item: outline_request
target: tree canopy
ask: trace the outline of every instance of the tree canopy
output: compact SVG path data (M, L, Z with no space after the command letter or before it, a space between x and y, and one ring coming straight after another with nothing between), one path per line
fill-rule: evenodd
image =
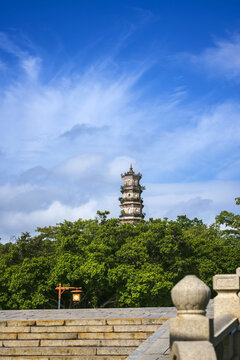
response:
M60 281L63 286L82 286L84 291L80 307L127 307L150 306L171 306L170 291L174 284L187 274L195 274L211 287L212 283L212 276L217 273L233 273L240 263L240 215L236 215L223 211L216 218L216 222L209 226L196 218L191 220L185 216L179 216L175 221L166 219L151 219L135 224L120 224L118 219L107 219L108 212L98 212L98 218L90 220L65 221L56 225L37 229L37 235L31 237L29 233L24 233L13 243L0 244L0 309L24 309L57 308L57 293L54 289ZM62 297L62 307L66 308L74 306L71 301L70 294L66 292ZM236 204L240 202L239 197Z

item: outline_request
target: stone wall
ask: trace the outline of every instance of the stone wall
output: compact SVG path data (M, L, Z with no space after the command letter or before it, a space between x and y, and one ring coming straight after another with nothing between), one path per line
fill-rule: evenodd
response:
M150 310L144 309L115 309L92 310L26 311L0 311L0 359L50 359L69 359L108 360L106 359L119 360L124 359L130 354L145 340L161 326L167 319L166 315L170 315L171 311L160 312L160 308L151 308ZM59 319L59 318L65 314L65 318Z

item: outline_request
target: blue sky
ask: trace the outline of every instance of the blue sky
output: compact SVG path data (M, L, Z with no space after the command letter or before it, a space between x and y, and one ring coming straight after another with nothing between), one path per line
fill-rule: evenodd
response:
M143 197L147 217L167 217L174 219L178 215L185 214L191 218L196 216L210 224L221 210L237 211L233 198L239 196L240 172L240 1L133 1L21 0L0 0L0 237L5 241L26 231L32 232L38 226L53 225L66 219L94 218L97 210L110 210L112 216L116 217L120 214L118 199L121 182L120 174L128 169L131 161L135 170L143 173L142 184L147 187Z

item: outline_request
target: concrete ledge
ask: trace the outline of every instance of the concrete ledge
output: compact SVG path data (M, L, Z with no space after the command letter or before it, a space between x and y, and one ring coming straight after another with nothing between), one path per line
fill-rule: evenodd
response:
M218 345L226 336L226 335L230 334L233 330L238 328L239 323L237 318L236 318L230 314L223 314L214 319L214 346Z
M55 320L60 319L58 320L66 319L64 320L77 319L143 319L170 318L176 316L176 309L173 307L147 307L145 308L115 308L93 309L83 309L39 310L6 310L0 311L0 322L0 326L3 326L1 322L23 320L25 321L30 320L49 320L47 319Z
M146 340L134 351L131 354L126 360L151 360L168 359L169 357L169 321L166 321L159 329Z

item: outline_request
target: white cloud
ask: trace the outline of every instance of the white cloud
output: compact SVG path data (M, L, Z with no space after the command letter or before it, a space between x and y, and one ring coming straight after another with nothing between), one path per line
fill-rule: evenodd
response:
M22 59L21 64L22 67L26 73L28 77L29 77L32 79L37 79L38 75L39 75L41 59L39 58L35 58L31 56L30 56Z
M240 105L236 103L227 102L211 108L201 114L195 116L195 122L189 126L183 126L164 132L157 142L150 148L152 155L151 164L156 163L157 156L161 162L160 172L165 173L185 169L193 169L198 167L197 174L202 171L202 166L206 171L210 171L214 168L215 177L218 172L220 173L229 166L231 166L231 157L236 158L236 152L239 146L240 130ZM238 172L237 167L234 172Z
M0 187L0 202L2 206L7 204L12 201L18 196L22 194L27 194L25 193L33 190L36 189L36 186L27 184L19 185L14 186L9 184L6 184Z
M232 39L228 40L215 40L214 47L208 48L201 53L197 55L192 55L191 59L193 62L202 64L208 68L211 72L212 77L220 74L230 79L236 78L240 81L240 36L236 34Z
M119 180L119 178L120 174L129 170L130 164L132 164L135 171L136 163L136 162L133 158L126 156L120 156L115 158L109 163L108 168L108 172L107 176L111 175L110 176L112 180Z
M75 221L80 218L94 218L96 211L96 202L92 200L81 206L75 207L64 205L57 201L53 202L47 209L38 210L27 213L23 211L16 212L14 211L5 212L1 217L0 222L1 231L3 232L0 236L4 236L6 231L6 234L18 235L22 232L29 231L31 232L38 227L52 225L54 225L59 222L62 222L66 219L70 221Z
M146 189L144 198L144 202L147 214L150 217L167 217L174 220L179 215L186 215L191 218L197 217L205 222L209 224L214 222L215 217L220 211L225 210L236 212L237 208L236 208L234 199L239 195L240 182L206 181L207 182L156 184L146 184Z
M98 168L102 161L102 160L101 156L89 154L85 154L80 156L71 158L65 161L65 162L54 169L53 170L53 175L65 177L75 181L85 177L89 177L89 172L94 172L94 169Z
M1 49L7 53L12 55L19 60L19 64L22 69L24 70L25 74L28 77L33 80L37 78L39 73L41 60L39 57L35 57L29 54L28 50L23 50L4 33L0 32L0 49ZM5 63L5 67L6 69L6 65ZM0 63L1 65L1 60Z

